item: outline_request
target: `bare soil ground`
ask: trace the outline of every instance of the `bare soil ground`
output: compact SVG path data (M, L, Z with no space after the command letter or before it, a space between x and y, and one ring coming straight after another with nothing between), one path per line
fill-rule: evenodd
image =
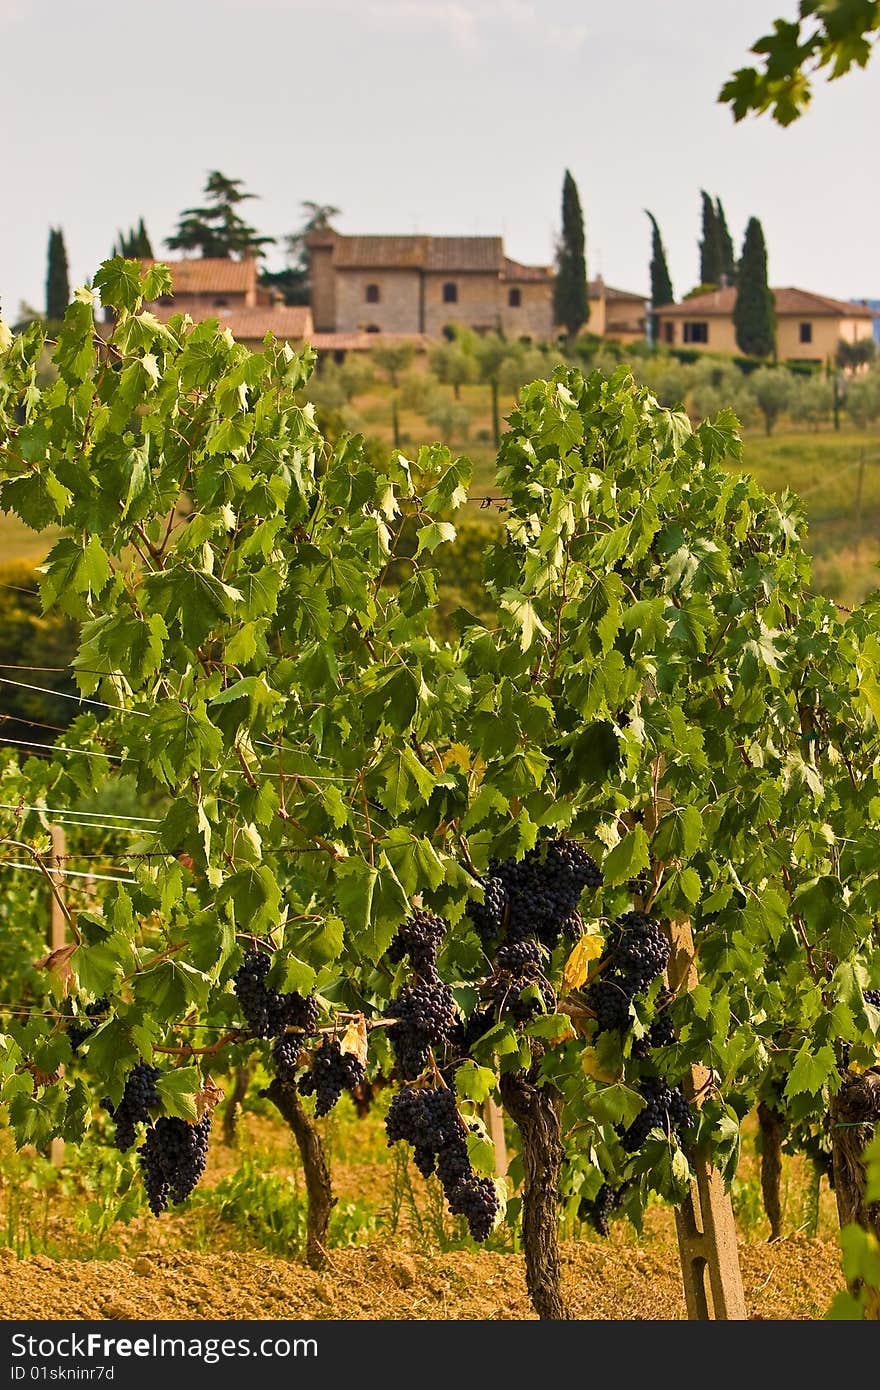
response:
M10 1251L0 1250L0 1314L1 1318L124 1319L411 1319L518 1320L534 1318L526 1292L521 1255L465 1251L423 1255L381 1244L332 1252L329 1269L319 1274L298 1262L254 1254L154 1251L129 1258L82 1263L39 1256L19 1260ZM564 1245L564 1288L576 1317L589 1320L683 1320L685 1313L674 1247L663 1244L629 1247L587 1242ZM752 1319L820 1319L841 1283L836 1245L794 1237L772 1245L748 1244L741 1249L747 1304Z

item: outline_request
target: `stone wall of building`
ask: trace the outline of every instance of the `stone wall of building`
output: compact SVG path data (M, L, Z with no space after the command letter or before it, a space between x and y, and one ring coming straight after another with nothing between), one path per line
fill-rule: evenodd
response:
M495 331L501 324L501 286L497 273L461 272L426 272L424 276L425 321L424 331L431 337L440 338L450 325L460 325L480 331ZM444 300L444 287L455 286L456 300L451 302Z
M505 335L511 338L528 338L533 341L550 341L553 335L554 323L552 282L524 282L518 285L503 281L500 287L501 311L501 328ZM520 291L520 303L518 307L509 304L509 293L512 288Z
M336 269L335 273L336 289L336 312L335 331L340 332L369 331L375 329L390 333L420 333L421 274L418 270L352 269ZM366 298L370 284L378 287L378 302L372 302Z
M336 273L333 263L333 245L315 245L310 248L310 301L316 332L333 332L336 328Z

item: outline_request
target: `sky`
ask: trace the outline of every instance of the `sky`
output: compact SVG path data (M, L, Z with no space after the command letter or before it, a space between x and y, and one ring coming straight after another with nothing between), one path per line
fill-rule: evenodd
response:
M559 223L562 179L567 166L577 181L585 214L588 272L622 288L647 293L650 238L646 207L658 217L677 296L697 284L700 188L721 196L738 248L749 216L760 216L767 237L771 284L794 285L841 298L880 296L879 187L872 148L880 125L880 63L818 89L807 117L783 132L767 116L736 124L716 93L776 16L795 14L794 0L300 0L0 0L0 307L14 319L20 299L43 306L48 227L64 229L72 285L83 284L111 251L117 230L144 217L158 254L183 207L197 203L209 168L241 179L260 199L245 205L251 222L278 238L300 225L303 199L340 207L336 227L345 233L503 234L508 254L525 262L551 263Z

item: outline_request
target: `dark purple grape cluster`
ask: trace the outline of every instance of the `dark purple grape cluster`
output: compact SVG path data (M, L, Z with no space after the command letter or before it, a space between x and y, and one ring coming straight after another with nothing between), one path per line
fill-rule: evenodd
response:
M447 1192L447 1199L450 1211L454 1215L461 1215L466 1219L470 1233L473 1239L479 1242L487 1239L493 1227L498 1209L498 1198L494 1183L488 1178L474 1175L459 1182L452 1190Z
M265 983L271 964L270 958L265 952L253 950L246 952L234 979L233 988L243 1012L248 1029L258 1037L277 1037L290 1027L306 1033L314 1033L318 1022L319 1011L316 999L312 996L305 997L295 991L282 994L268 988Z
M508 940L536 935L549 949L555 945L564 926L577 910L583 890L601 887L602 876L597 864L583 848L574 842L560 838L551 841L528 852L521 860L509 859L500 864L490 864L490 873L502 883L508 899Z
M319 1117L328 1113L337 1102L343 1090L351 1091L365 1080L365 1067L352 1052L342 1052L339 1041L327 1035L323 1038L319 1047L314 1054L309 1069L297 1084L300 1093L306 1095L314 1094L316 1099L315 1113Z
M292 1035L286 1034L275 1039L272 1048L272 1056L276 1073L280 1080L287 1084L294 1084L302 1049L302 1044L301 1040Z
M880 1009L880 989L869 989L864 989L864 997L867 1002L876 1008Z
M625 981L631 995L645 992L653 981L665 968L669 960L670 948L659 924L649 915L639 911L630 911L618 918L615 924L617 933L610 952L611 968Z
M506 943L500 947L496 957L497 967L515 976L535 976L540 970L540 949L534 940L523 938Z
M470 901L465 912L473 924L483 945L488 948L503 931L505 912L508 900L507 891L500 877L492 876L484 880L484 902Z
M80 1046L95 1031L99 1021L109 1010L109 1000L105 995L85 1007L83 1014L71 1019L66 1028L66 1032L74 1055L78 1052Z
M593 1199L582 1199L578 1206L578 1216L580 1220L587 1222L603 1237L609 1234L611 1216L620 1206L627 1190L628 1184L624 1184L616 1188L611 1187L608 1183L604 1183Z
M427 979L433 979L436 975L437 952L449 926L444 919L425 911L416 910L400 927L389 949L389 958L395 965L408 954L414 973Z
M645 871L627 882L627 891L634 897L643 899L648 897L653 887L653 877L650 872Z
M396 997L390 1004L387 1013L398 1021L387 1030L400 1076L408 1081L417 1078L428 1064L430 1051L449 1040L455 1027L456 1017L452 992L447 985L435 977L432 982L420 980L414 985L404 984Z
M492 1229L499 1206L495 1185L488 1179L478 1177L473 1171L467 1152L467 1131L457 1108L454 1092L448 1088L419 1090L408 1086L402 1088L393 1098L385 1121L389 1145L402 1140L413 1146L415 1164L426 1178L436 1171L451 1212L465 1217L472 1237L479 1241L485 1240Z
M206 1114L198 1124L191 1124L176 1117L161 1117L147 1132L145 1140L138 1152L150 1209L157 1216L166 1209L170 1200L179 1203L184 1201L195 1188L205 1170L211 1121L210 1115Z
M631 1021L630 1005L631 997L622 982L607 974L595 980L588 988L585 995L587 1005L595 1014L598 1033L614 1030L624 1031L630 1027Z
M102 1104L110 1113L115 1125L114 1147L122 1151L129 1149L135 1142L137 1125L149 1121L150 1111L161 1102L156 1085L161 1071L144 1063L140 1063L133 1068L126 1078L123 1094L118 1106L114 1107L106 1099Z
M669 946L658 923L648 915L637 911L631 911L622 915L615 923L606 965L601 976L590 985L586 992L586 1002L596 1015L598 1032L628 1029L631 1023L630 1002L636 995L643 994L665 967L669 958Z
M643 1146L651 1130L657 1128L682 1143L685 1132L695 1125L695 1115L680 1085L671 1088L663 1079L646 1077L639 1084L639 1092L646 1103L631 1125L621 1133L621 1144L628 1153L636 1152Z

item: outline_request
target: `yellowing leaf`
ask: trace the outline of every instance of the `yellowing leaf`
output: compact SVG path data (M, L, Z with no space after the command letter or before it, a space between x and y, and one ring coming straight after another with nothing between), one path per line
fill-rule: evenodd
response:
M456 766L465 774L470 770L471 762L471 751L466 745L459 743L451 743L443 759L444 768L451 765Z
M366 1065L368 1049L368 1037L365 1017L360 1013L347 1027L340 1044L340 1053L350 1053L355 1056L362 1065Z
M581 1065L585 1075L593 1079L609 1083L614 1083L618 1079L602 1066L596 1048L586 1047L581 1054Z
M569 991L579 989L584 983L587 977L590 962L601 957L604 950L604 939L599 935L587 933L577 941L566 962L563 973L564 983Z

